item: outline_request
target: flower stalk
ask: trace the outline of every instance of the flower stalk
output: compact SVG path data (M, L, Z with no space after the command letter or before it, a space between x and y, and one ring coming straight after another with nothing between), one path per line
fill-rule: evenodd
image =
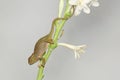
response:
M48 50L43 57L44 57L46 62L47 62L48 59L52 52L57 46L57 42L61 31L65 23L72 15L71 13L70 15L71 10L70 7L72 6L69 6L68 1L68 0L67 1L66 8L64 12L64 18L69 18L67 20L63 20L57 23L53 23L56 25L56 29L53 39L54 40L54 44L50 44ZM40 66L38 72L37 80L42 80L44 76L43 71L44 71L44 67L42 66ZM62 16L63 9L60 9L59 13L59 17ZM62 0L60 0L60 7L63 7L64 6ZM68 16L68 14L69 14L69 15Z

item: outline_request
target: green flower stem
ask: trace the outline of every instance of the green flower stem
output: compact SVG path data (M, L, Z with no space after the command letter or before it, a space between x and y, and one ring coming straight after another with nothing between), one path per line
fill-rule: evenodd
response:
M58 17L61 17L62 15L63 10L64 6L64 0L60 0L59 4L59 8Z
M43 73L44 68L42 67L40 67L38 71L37 80L42 80L44 76Z
M53 40L54 40L54 44L50 44L48 50L46 54L45 52L45 56L44 54L43 58L44 56L46 63L48 59L52 52L57 46L57 42L61 31L64 25L67 20L62 20L59 24L59 20L56 24L57 26L56 25L56 29ZM42 80L44 76L43 71L44 71L44 67L42 66L41 66L38 71L37 80ZM64 14L64 19L66 16L67 18L70 11L70 7L68 3L68 0L67 1L66 8ZM62 12L61 10L60 12ZM71 13L70 15L72 15ZM62 5L63 5L63 4L62 3ZM60 14L61 16L61 13ZM54 24L55 24L55 23L54 22Z

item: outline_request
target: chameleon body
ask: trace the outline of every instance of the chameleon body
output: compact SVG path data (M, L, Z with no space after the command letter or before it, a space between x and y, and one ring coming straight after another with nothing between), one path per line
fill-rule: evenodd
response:
M57 20L61 20L65 18L57 18L53 20L52 26L51 30L49 34L39 39L35 45L34 50L34 51L30 57L28 59L28 64L32 65L33 64L37 62L39 60L43 59L43 57L42 57L46 51L48 47L49 44L53 44L54 42L52 38L54 31L54 25Z
M51 45L52 43L53 45L53 43L52 39L48 39L49 35L47 35L37 41L36 45L35 46L34 51L30 57L28 59L28 63L31 65L35 63L40 59L42 59L42 57L47 49L50 42Z

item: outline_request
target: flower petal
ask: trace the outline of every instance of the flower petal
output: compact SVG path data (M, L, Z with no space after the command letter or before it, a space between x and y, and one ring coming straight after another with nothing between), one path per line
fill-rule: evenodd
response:
M77 1L79 0L69 0L69 4L72 5L77 5Z
M80 57L80 53L79 53L76 51L74 51L75 57L75 59L79 59Z
M84 2L84 4L86 4L90 3L91 0L83 0Z
M77 16L81 13L82 7L80 6L76 6L75 12L74 15Z
M78 58L78 54L75 50L74 52L75 56L75 60L76 59Z
M88 14L90 13L90 10L88 6L86 5L84 5L83 11Z
M77 54L77 59L81 58L80 57L80 54Z
M97 7L100 5L99 2L95 1L93 3L92 1L92 6Z

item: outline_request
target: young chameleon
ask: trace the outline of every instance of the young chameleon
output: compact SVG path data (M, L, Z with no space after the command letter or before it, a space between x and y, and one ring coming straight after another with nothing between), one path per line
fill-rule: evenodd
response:
M43 60L43 57L42 57L47 49L50 42L50 44L51 44L55 43L54 42L52 38L52 36L54 32L54 23L59 20L67 20L64 18L55 18L57 19L53 19L55 20L53 21L51 30L49 34L39 39L35 45L34 51L30 57L28 59L28 64L32 65L33 64L37 62L39 60Z
M28 64L31 65L35 63L39 60L42 60L43 62L43 67L45 64L45 58L44 60L43 56L45 53L47 49L49 44L54 44L54 42L52 38L54 31L54 23L55 25L56 21L61 20L66 20L69 18L55 18L52 23L52 27L50 32L48 32L50 33L45 36L39 39L35 45L34 50L34 51L30 57L28 59Z

